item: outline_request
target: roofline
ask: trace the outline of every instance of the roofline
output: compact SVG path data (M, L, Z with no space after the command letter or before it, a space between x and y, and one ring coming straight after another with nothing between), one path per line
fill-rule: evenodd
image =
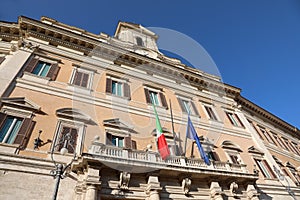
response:
M274 124L274 123L281 128L283 128L294 134L298 137L300 136L300 130L295 126L294 126L278 117L261 107L251 101L240 95L239 95L236 100L242 107L247 109L249 111L258 115L259 117L269 121L270 122Z

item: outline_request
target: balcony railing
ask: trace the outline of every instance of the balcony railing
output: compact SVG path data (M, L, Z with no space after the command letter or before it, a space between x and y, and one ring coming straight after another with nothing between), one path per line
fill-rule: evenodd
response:
M141 162L146 163L150 163L163 166L174 167L183 167L203 169L223 171L232 172L244 173L248 173L247 169L245 164L235 164L227 162L215 161L211 161L212 165L207 165L202 159L196 158L185 158L181 156L170 156L167 160L162 160L158 153L153 151L145 151L121 148L113 146L105 145L101 143L97 142L92 142L94 143L90 146L89 153L91 155L99 156L106 161L116 162L117 161L123 162L127 160L128 161L135 161L141 163Z

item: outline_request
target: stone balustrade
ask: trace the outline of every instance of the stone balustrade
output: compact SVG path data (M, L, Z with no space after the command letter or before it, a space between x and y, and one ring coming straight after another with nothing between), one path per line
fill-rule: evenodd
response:
M244 173L248 173L245 164L235 164L227 162L216 161L212 161L211 165L207 165L202 159L196 158L187 158L180 156L171 156L165 160L162 160L158 153L153 151L145 151L130 149L121 148L113 146L103 144L99 142L92 142L94 143L90 146L88 154L100 157L101 158L106 161L117 162L135 161L139 163L150 163L155 165L164 166L175 168L185 167L199 169L206 169L211 170L231 172Z

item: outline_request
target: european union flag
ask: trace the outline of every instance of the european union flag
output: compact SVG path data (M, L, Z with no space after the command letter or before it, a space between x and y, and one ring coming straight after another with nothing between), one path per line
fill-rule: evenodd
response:
M186 137L196 141L197 146L200 153L201 157L207 165L210 165L210 161L201 144L198 136L193 125L191 119L190 121L190 117L188 114L188 119L187 130Z

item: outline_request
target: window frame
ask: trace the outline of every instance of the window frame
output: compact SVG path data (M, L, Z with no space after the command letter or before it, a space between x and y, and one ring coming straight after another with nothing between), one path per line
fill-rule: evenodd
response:
M24 73L28 73L33 76L41 78L49 78L49 80L55 81L57 77L60 70L60 68L58 65L58 61L50 59L37 56L34 56L25 63L24 68ZM48 71L46 75L41 76L40 72L36 74L37 73L33 73L36 68L38 67L39 63L49 64L50 65Z
M245 128L245 127L238 115L236 113L231 111L225 110L225 113L230 122L233 126L238 127Z
M158 102L159 104L154 106L156 106L163 107L167 109L168 109L168 106L165 95L161 90L147 87L144 87L144 92L146 99L147 104L151 104L152 106L152 102L151 93L156 93L157 95Z
M73 69L71 77L69 83L74 87L76 87L84 89L91 90L92 86L93 77L94 75L94 71L92 70L87 69L82 67L76 66ZM88 76L86 82L86 86L82 86L82 84L79 85L75 83L76 79L78 75L78 73L84 74L83 75L80 81L81 84L83 81L84 75L86 75Z
M196 106L194 102L193 103L192 99L186 98L179 96L177 96L177 99L180 106L182 112L187 114L190 113L190 115L200 116ZM188 107L185 103L185 101L188 105Z
M120 97L124 98L131 99L131 95L130 86L128 82L128 80L115 77L111 76L107 76L106 79L106 93L112 95L116 97ZM120 84L121 86L121 94L115 94L113 91L113 83Z
M219 120L220 122L219 117L213 105L203 104L203 107L207 117L209 118L207 119L214 121L218 121L219 123Z
M51 151L56 152L58 151L55 148L57 145L59 141L60 135L62 132L63 127L74 128L72 129L77 129L77 133L76 144L74 148L75 151L77 155L81 155L83 146L84 139L85 135L86 125L85 123L76 119L71 120L66 118L59 117L57 121L57 123L53 138L53 143L51 147Z
M275 173L272 169L267 161L263 158L253 157L254 162L258 167L261 173L265 179L276 179L276 177Z

